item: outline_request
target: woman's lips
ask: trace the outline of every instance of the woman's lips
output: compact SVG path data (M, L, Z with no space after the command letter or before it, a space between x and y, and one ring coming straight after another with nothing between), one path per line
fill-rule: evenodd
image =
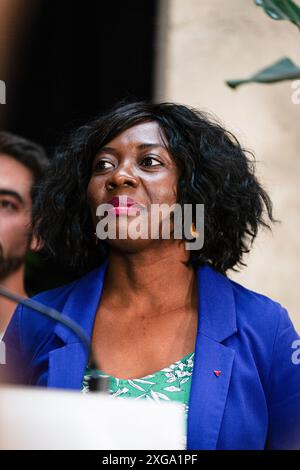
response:
M130 206L116 206L108 210L108 213L116 215L136 216L140 214L142 207L137 205L132 205Z
M107 211L111 214L118 215L135 216L139 215L142 209L146 209L144 208L146 207L138 203L131 198L127 196L123 195L125 196L117 196L112 198L108 203L114 206Z
M116 207L129 207L136 203L136 201L129 197L125 195L121 195L123 196L117 196L113 197L109 202L108 200L108 204L111 204Z

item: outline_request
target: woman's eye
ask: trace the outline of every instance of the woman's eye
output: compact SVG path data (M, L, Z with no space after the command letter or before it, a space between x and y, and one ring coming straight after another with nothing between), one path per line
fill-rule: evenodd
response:
M113 166L111 162L103 160L99 160L96 164L94 168L95 171L99 171L107 169Z
M145 165L143 166L152 167L162 165L157 159L151 156L148 156L144 158L142 162Z
M16 205L11 202L7 200L1 200L0 203L0 207L4 209L12 210L16 210Z

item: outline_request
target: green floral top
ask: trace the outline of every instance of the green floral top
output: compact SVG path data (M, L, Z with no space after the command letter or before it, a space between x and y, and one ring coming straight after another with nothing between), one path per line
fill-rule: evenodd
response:
M187 420L189 399L194 359L194 353L190 353L182 359L157 372L138 379L121 379L110 376L98 371L99 376L108 377L109 391L114 398L132 398L136 400L141 399L145 399L157 401L164 400L168 401L173 400L182 403L185 414L185 436L187 429ZM82 392L85 393L89 392L89 385L90 369L87 367L82 386Z

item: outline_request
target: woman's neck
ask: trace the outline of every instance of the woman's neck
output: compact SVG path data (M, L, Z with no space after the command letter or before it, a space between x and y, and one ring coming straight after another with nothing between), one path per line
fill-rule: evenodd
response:
M193 268L185 264L189 256L182 243L172 242L164 243L160 242L159 246L150 247L137 253L122 253L111 250L109 254L109 261L105 281L103 296L113 308L127 310L134 315L151 315L155 312L160 314L178 309L188 309L197 305L197 277Z

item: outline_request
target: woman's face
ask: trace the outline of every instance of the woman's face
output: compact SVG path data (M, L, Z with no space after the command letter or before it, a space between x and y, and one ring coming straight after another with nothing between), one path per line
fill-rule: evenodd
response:
M171 206L176 202L177 194L177 185L179 177L179 170L169 152L165 147L161 137L158 122L146 122L134 126L123 132L106 144L97 154L93 162L91 176L87 190L88 201L95 226L99 220L95 213L100 204L107 203L114 197L126 196L132 199L149 210L152 204L167 204ZM149 244L152 240L132 240L128 235L125 240L107 240L110 245L135 249ZM116 221L118 226L124 223L126 218L128 223L134 216L123 215L116 216Z

